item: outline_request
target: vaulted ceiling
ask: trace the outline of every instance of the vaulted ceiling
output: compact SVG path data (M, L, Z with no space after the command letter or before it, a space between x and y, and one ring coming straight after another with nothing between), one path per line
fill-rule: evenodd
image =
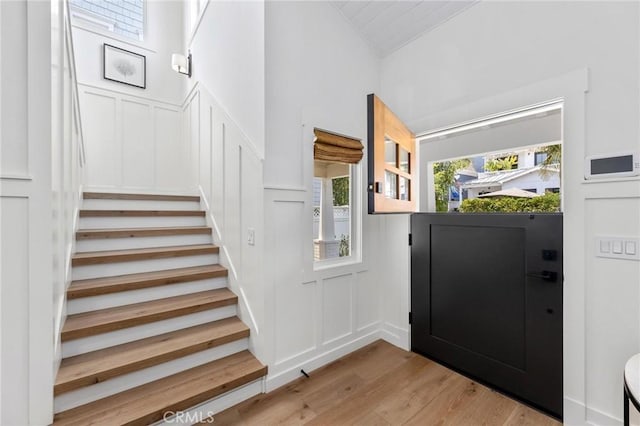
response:
M382 58L401 47L456 15L480 0L410 1L351 0L349 1L332 1L331 3L351 22L354 27Z

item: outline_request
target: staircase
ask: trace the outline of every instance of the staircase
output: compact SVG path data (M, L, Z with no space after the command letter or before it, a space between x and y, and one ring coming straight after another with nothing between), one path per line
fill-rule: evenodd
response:
M194 413L200 408L205 418L219 402L229 404L244 399L233 394L249 396L261 389L260 380L268 370L248 350L249 329L236 315L237 296L226 287L227 270L218 263L218 248L214 244L197 196L84 193L83 208L80 212L80 229L77 233L77 252L72 259L73 280L67 292L67 318L61 333L63 358L54 387L55 425L143 425L165 420L172 413L183 411Z

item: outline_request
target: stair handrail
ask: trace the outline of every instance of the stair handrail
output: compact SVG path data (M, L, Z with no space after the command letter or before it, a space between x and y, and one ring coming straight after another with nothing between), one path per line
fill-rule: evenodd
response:
M77 79L75 55L72 30L70 5L69 1L65 1L66 10L65 19L65 38L67 43L68 59L68 63L72 84L72 102L75 118L76 116L75 124L79 140L80 166L83 167L86 162L86 158L81 111L80 104L78 83Z

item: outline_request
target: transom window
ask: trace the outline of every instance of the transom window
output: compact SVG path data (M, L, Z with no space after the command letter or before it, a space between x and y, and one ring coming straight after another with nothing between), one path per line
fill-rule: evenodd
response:
M144 0L70 0L70 4L74 10L74 17L84 21L89 24L125 37L141 41L143 40L144 32Z

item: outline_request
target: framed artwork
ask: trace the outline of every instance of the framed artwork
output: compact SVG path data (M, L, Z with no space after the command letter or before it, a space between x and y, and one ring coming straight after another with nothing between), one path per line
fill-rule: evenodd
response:
M103 78L109 80L144 89L146 88L146 57L142 55L119 48L105 43L103 46Z

